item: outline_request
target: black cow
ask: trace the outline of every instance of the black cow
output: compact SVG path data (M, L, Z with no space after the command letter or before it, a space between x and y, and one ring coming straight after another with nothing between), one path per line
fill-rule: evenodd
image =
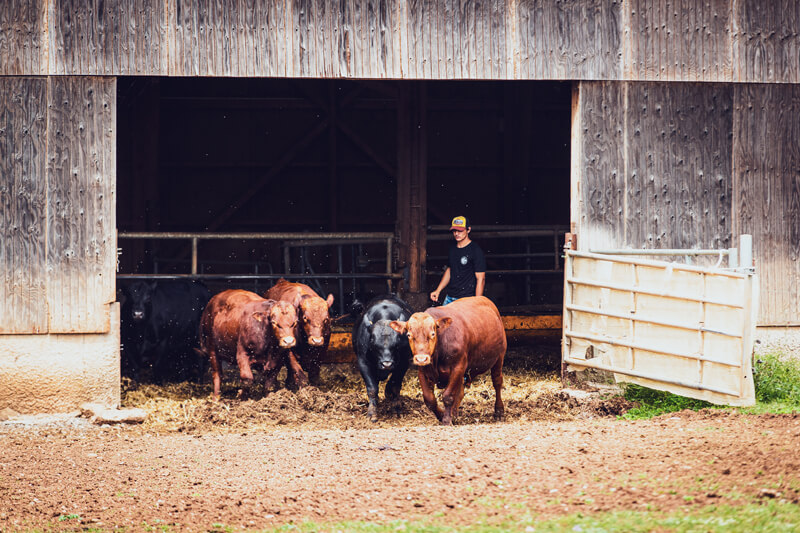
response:
M159 280L155 281L138 281L122 286L118 292L121 310L122 374L139 381L143 370L152 370L152 381L159 383L191 380L200 381L204 375L207 362L196 353L195 349L198 345L198 329L201 315L211 296L207 287L200 282L187 280Z
M385 295L374 298L355 322L352 337L352 342L357 358L358 366L365 383L369 402L368 415L373 422L377 421L377 406L379 382L389 378L385 388L386 399L394 401L398 399L403 380L411 359L411 352L407 337L394 331L389 324L393 321L406 321L414 313L407 304L393 295ZM354 303L354 312L358 312L362 305Z

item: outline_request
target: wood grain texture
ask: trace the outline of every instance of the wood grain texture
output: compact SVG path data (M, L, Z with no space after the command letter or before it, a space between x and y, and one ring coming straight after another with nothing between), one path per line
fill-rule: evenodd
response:
M582 147L579 163L582 169L580 184L582 213L579 223L581 237L578 241L584 250L610 247L625 241L626 222L625 213L626 198L624 138L625 133L624 110L626 92L624 85L617 83L582 85L580 120Z
M797 118L800 108L800 89L796 86L766 85L736 85L735 90L735 112L737 118L733 135L735 234L747 233L753 236L755 263L761 287L759 325L800 325L800 206L800 129Z
M775 0L768 2L756 0L738 0L734 4L736 10L735 14L733 53L735 69L733 80L739 82L767 82L800 83L800 3L795 0Z
M731 86L694 84L618 83L581 83L580 118L582 140L581 147L581 249L609 247L656 248L727 248L732 246L731 236L732 94Z
M631 58L624 73L628 79L683 81L730 81L732 71L731 44L731 27L732 21L731 0L663 0L656 2L649 0L630 0L628 4L631 28L628 37L628 48L631 52Z
M42 333L47 331L47 307L43 303L45 299L47 274L45 266L46 240L46 178L45 174L46 156L46 82L40 78L0 78L0 333Z
M45 39L47 5L40 0L6 0L0 4L0 75L33 75L47 72L46 47L47 43Z
M800 3L793 0L461 0L165 0L5 0L0 7L0 75L141 75L255 77L264 76L334 78L608 80L800 83Z
M642 225L646 234L627 239L627 245L637 248L726 248L731 246L731 212L730 183L731 169L732 93L730 86L687 84L638 84L630 84L628 95L627 171L629 176L636 176L636 183L641 186L641 207L629 195L628 211L640 209L646 217Z
M47 227L47 306L49 310L49 331L53 333L78 333L107 332L109 327L109 303L115 300L116 231L115 226L115 123L116 81L96 78L60 77L48 79L48 121L46 213Z
M622 2L614 0L517 0L517 31L516 40L520 61L520 77L536 79L617 79L619 75L622 40Z
M48 22L49 48L47 73L75 75L121 75L128 74L165 75L169 73L168 54L166 13L170 10L164 0L50 0ZM47 0L39 0L39 10Z

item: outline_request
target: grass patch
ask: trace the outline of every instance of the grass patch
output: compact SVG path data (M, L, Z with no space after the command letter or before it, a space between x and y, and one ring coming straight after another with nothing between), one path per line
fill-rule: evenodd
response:
M794 406L800 410L800 361L786 359L777 354L767 354L758 358L754 364L754 378L757 401L763 403L780 403Z
M789 413L800 411L800 361L785 358L776 353L761 355L754 363L754 381L757 405L747 408L741 408L742 412L753 414L776 413ZM696 410L707 408L727 408L704 401L692 399L662 391L658 391L634 384L624 384L624 398L637 405L621 417L628 419L645 419L667 413L680 411L685 409Z
M751 504L740 506L709 506L691 510L682 510L666 514L655 511L621 511L586 515L576 514L548 521L533 523L533 529L527 531L544 532L569 531L583 533L624 532L648 532L652 531L673 532L686 532L691 531L736 533L757 531L762 532L784 532L797 531L800 526L800 506L794 504L769 501L765 505Z
M646 419L667 413L680 411L685 409L696 410L707 408L721 407L702 400L691 399L668 392L660 391L630 383L624 385L624 395L625 399L637 405L621 416L626 419Z
M549 520L539 520L529 515L516 521L490 519L467 525L444 525L431 521L395 521L383 524L360 522L320 523L307 522L295 525L288 525L267 531L271 532L326 533L452 533L456 532L479 533L520 532L530 533L567 532L590 533L621 532L686 532L693 531L730 533L758 531L762 533L794 532L800 530L800 506L790 503L774 501L768 501L762 504L755 503L739 506L718 505L695 508L691 507L667 513L656 511L618 511L587 514L577 513Z

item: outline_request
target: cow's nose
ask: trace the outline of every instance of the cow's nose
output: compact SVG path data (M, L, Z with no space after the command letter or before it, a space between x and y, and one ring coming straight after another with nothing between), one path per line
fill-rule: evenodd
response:
M418 366L425 366L431 364L431 359L430 355L426 354L415 354L413 358L414 364Z
M381 361L380 364L381 368L385 370L387 370L391 369L394 365L393 366L393 361Z
M280 339L280 346L283 348L287 348L294 347L296 343L296 339L292 336L287 336Z
M322 345L324 341L323 337L310 337L309 340L309 344L310 344L314 346L320 346Z
M132 314L134 319L136 320L140 320L143 318L144 314L142 311L134 311Z

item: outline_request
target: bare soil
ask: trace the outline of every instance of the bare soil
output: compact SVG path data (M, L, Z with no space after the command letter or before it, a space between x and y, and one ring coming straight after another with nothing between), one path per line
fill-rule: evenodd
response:
M255 400L237 401L235 381L227 382L220 403L210 402L210 385L182 384L163 388L126 383L125 405L146 408L149 418L143 425L97 426L80 417L35 424L10 421L0 424L0 531L59 530L114 530L141 531L165 528L172 531L257 530L293 523L356 520L380 523L415 518L454 526L547 518L580 511L585 514L617 509L653 509L667 511L711 504L733 504L769 498L800 502L800 415L747 416L731 410L686 411L646 421L627 421L615 417L631 406L620 397L602 393L576 397L563 391L556 376L526 363L506 366L506 422L492 423L493 393L489 379L477 382L466 394L460 415L454 427L441 427L422 402L415 372L408 372L399 406L380 405L381 420L373 425L366 417L366 397L360 377L347 365L324 369L325 386L293 392L281 390Z

